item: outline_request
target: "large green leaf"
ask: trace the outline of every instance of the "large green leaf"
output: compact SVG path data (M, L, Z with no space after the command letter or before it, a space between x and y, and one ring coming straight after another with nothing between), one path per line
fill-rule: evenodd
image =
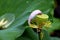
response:
M51 37L51 40L60 40L60 38L55 37Z
M25 36L26 37L22 36L24 37L20 37L15 40L31 40L31 39Z
M25 29L25 26L20 26L23 24L25 24L23 23L27 20L30 13L31 12L34 10L39 9L43 11L44 14L44 12L47 13L49 12L45 12L51 8L52 0L0 0L0 16L6 13L10 13L15 14L15 21L9 26L10 27L4 30L0 30L0 40L13 40L22 35ZM29 30L28 33L30 36L31 37ZM35 37L32 38L35 39L36 35Z
M27 28L24 33L21 37L17 38L17 40L38 40L39 38L38 39L38 34L35 32L34 32L32 28Z
M21 28L24 26L22 26L18 29L19 28L14 28L5 30L1 30L0 33L0 40L15 40L15 38L16 38L23 33L25 28Z

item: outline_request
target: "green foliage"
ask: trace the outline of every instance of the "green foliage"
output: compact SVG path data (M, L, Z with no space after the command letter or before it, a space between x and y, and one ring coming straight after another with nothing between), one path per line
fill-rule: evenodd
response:
M49 40L47 39L51 40L50 37L50 36L47 31L48 30L44 30L44 28L42 31L43 35L42 33L43 37L42 40Z
M34 32L31 28L27 28L22 36L16 39L16 40L20 39L18 40L26 40L24 39L29 40L38 40L38 34Z
M51 37L51 40L60 40L60 38L55 37Z
M50 19L53 19L53 23L52 24L53 26L51 28L47 30L47 32L44 31L42 31L44 33L44 38L46 40L50 39L48 38L48 35L45 35L45 34L49 34L47 32L49 32L50 33L52 30L54 30L60 26L59 24L60 24L59 22L59 20L54 20L54 18L52 13L53 13L51 10L53 10L53 6L52 6L53 5L53 0L0 0L0 18L2 15L5 15L6 13L8 14L10 13L13 14L15 17L14 21L10 24L10 26L9 25L7 29L4 29L4 30L0 30L0 40L38 40L38 36L37 36L37 33L34 32L33 29L30 28L27 28L27 25L29 27L28 24L26 24L27 23L26 21L27 21L27 20L31 12L34 10L38 9L41 10L43 13L49 14L49 15L51 14ZM10 20L12 17L10 17L10 15L9 16L8 15L6 15L6 19L7 17L10 18L8 20ZM56 25L53 25L56 24ZM56 26L54 27L54 26ZM52 13L51 12L52 12ZM51 16L52 16L52 17ZM26 22L26 23L25 22ZM24 25L25 24L25 25ZM57 26L58 26L58 27ZM55 39L54 40L55 40Z

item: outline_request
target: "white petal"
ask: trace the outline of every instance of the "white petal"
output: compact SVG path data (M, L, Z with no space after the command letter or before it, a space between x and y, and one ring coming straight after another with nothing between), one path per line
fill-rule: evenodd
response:
M30 15L28 21L29 26L31 21L37 14L39 14L43 13L39 10L34 10Z

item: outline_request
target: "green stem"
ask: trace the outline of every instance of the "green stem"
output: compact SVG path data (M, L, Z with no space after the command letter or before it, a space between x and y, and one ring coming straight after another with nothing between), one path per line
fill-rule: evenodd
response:
M41 30L42 29L37 29L38 40L41 40L40 36Z

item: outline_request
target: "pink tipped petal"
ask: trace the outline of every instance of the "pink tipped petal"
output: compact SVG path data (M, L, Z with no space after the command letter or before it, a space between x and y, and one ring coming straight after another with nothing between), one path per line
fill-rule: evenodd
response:
M34 10L29 17L28 22L29 26L31 21L37 14L39 14L43 13L39 10Z

